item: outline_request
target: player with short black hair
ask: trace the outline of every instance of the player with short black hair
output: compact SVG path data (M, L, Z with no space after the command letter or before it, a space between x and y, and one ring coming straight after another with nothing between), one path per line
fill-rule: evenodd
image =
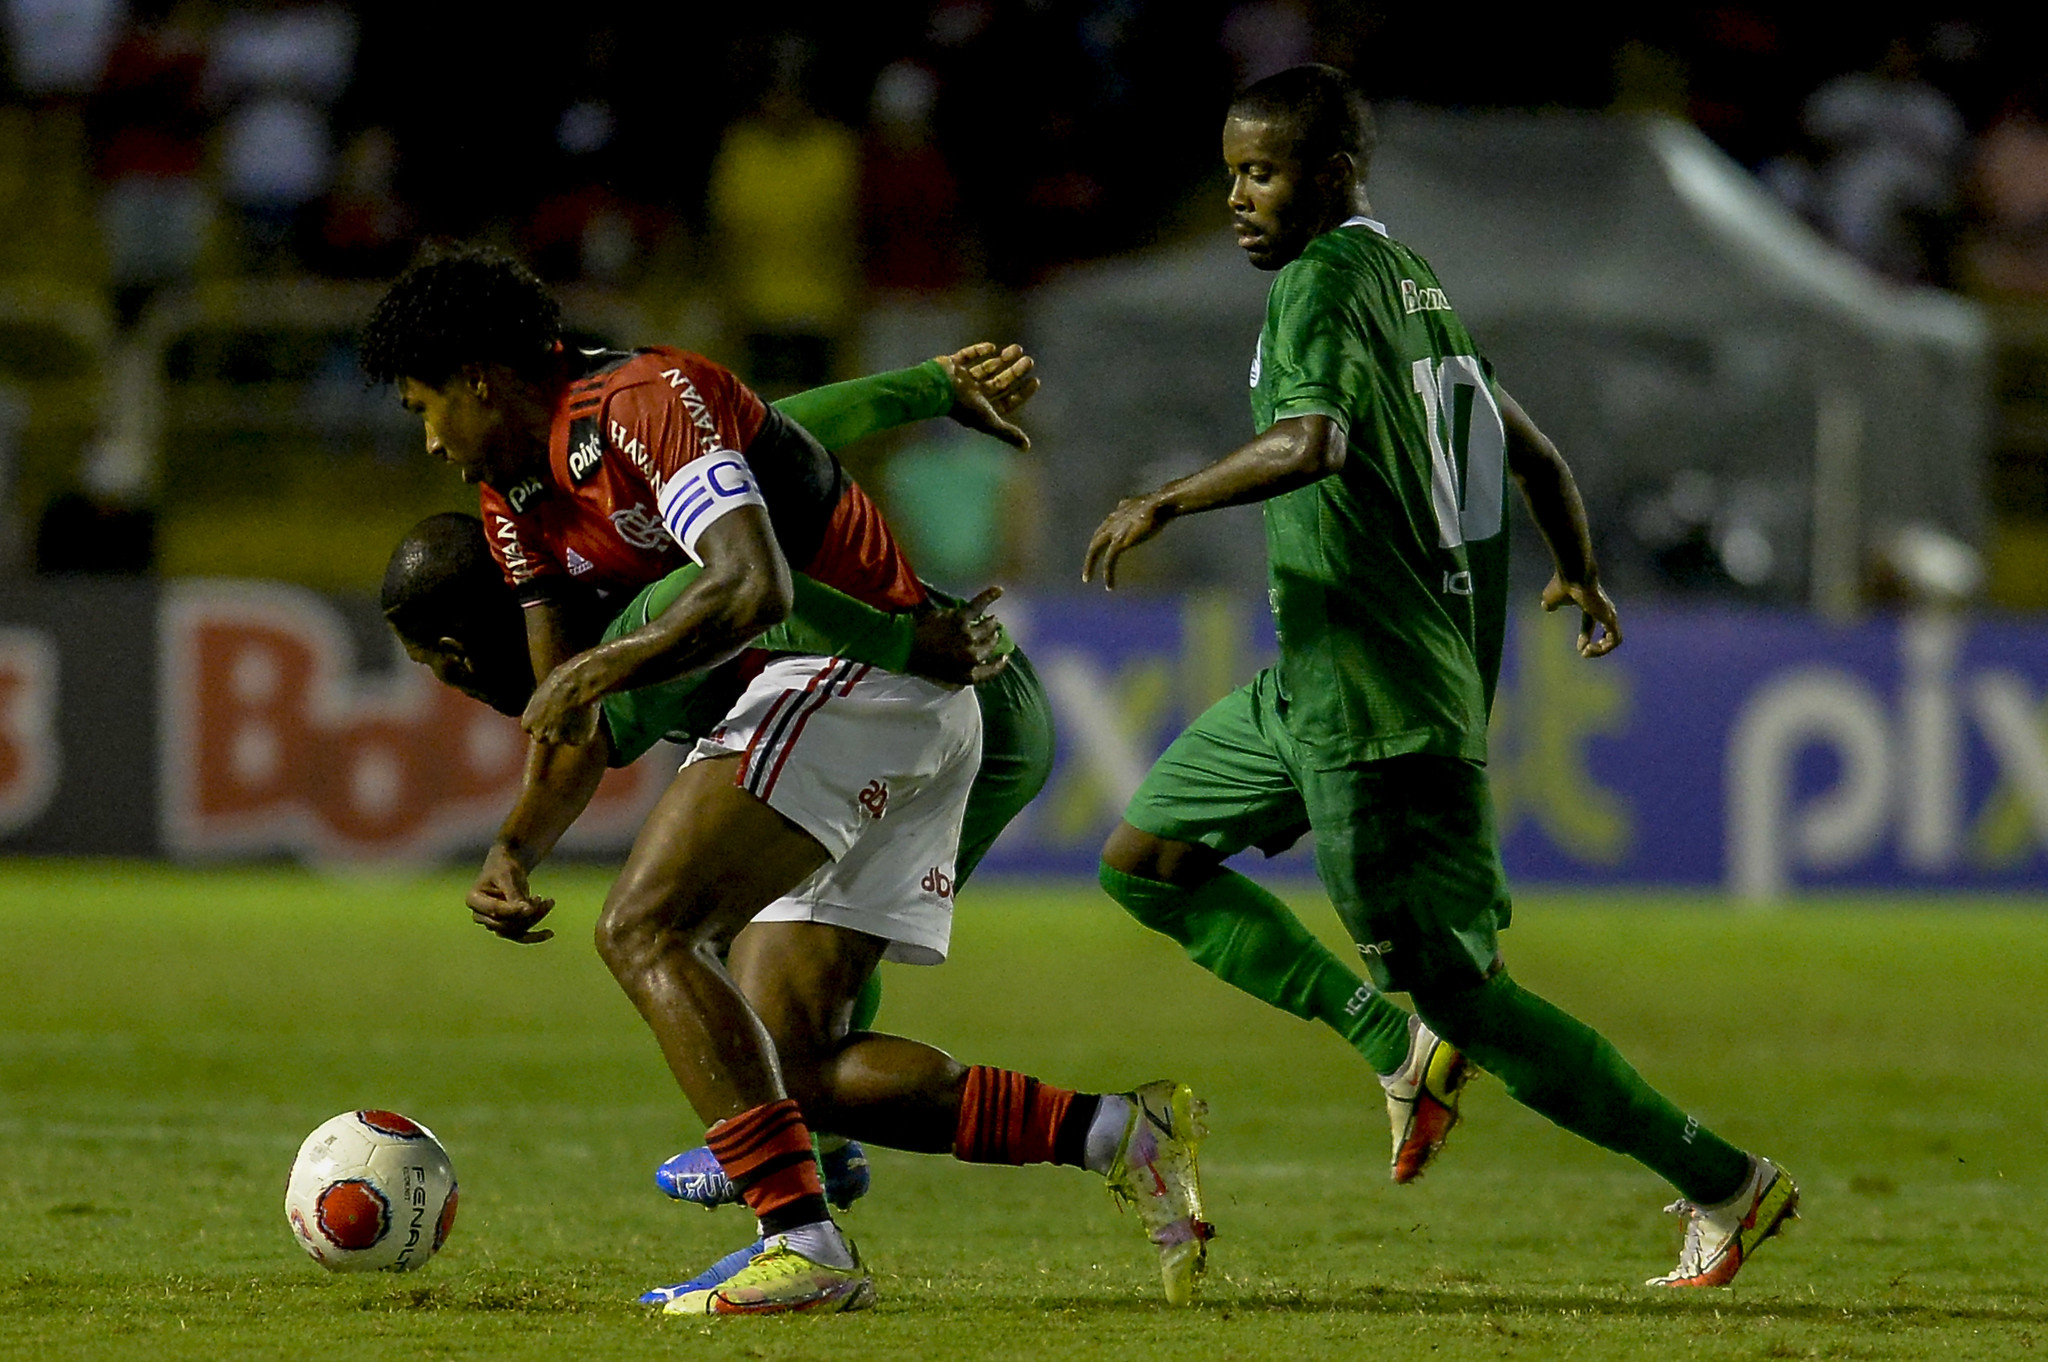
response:
M427 518L411 529L390 558L380 592L380 607L411 659L429 667L440 681L514 718L522 713L532 694L532 679L520 606L508 591L476 517L450 511Z
M1361 181L1368 177L1378 142L1377 125L1369 102L1341 70L1325 64L1308 64L1279 71L1251 84L1235 96L1229 111L1232 118L1260 123L1288 135L1304 164L1317 164L1332 156L1347 157Z
M818 1135L827 1194L842 1207L868 1190L866 1159L854 1140L985 1164L1062 1163L1112 1174L1127 1123L1125 1095L1073 1092L1012 1071L961 1064L933 1046L872 1031L880 984L815 967L814 933L849 929L766 919L750 922L733 940L726 967L774 1038L785 1082ZM954 883L962 888L999 833L1035 794L1050 763L1050 729L1027 663L982 611L998 594L992 589L968 603L918 614L879 612L799 574L791 618L755 640L764 649L840 656L953 684L987 681L993 690L977 694L996 728L1007 735L974 780L962 826ZM406 602L386 615L410 655L446 683L506 713L519 714L533 690L513 596L491 562L480 520L444 513L417 525L393 554L386 576L386 599ZM717 724L739 689L728 667L604 697L597 743L613 765L630 764L661 739L693 745ZM664 1162L656 1181L673 1197L712 1207L738 1200L731 1179L706 1147ZM640 1299L691 1314L766 1247L759 1240L683 1283L647 1292ZM610 639L644 626L702 570L692 564L642 592L606 628ZM1036 728L1042 741L1016 741L1018 728ZM1014 764L1030 760L1036 772L1019 781ZM990 663L1002 655L1012 659L998 674ZM1178 1247L1199 1254L1198 1238Z
M706 357L662 346L627 352L551 349L544 364L530 358L546 327L527 328L516 347L473 335L459 315L474 297L501 301L527 288L519 275L459 256L420 264L392 287L366 329L365 368L394 378L402 404L422 418L428 451L477 485L491 551L521 605L536 689L522 720L534 742L521 791L467 900L475 920L512 941L537 941L552 901L533 895L526 877L584 806L606 763L597 735L604 699L745 656L744 685L649 815L596 923L598 951L655 1035L677 1084L708 1127L707 1142L762 1226L766 1249L727 1283L674 1304L724 1313L853 1309L873 1302L874 1281L830 1216L803 1113L784 1085L772 1037L722 964L735 934L763 913L815 930L801 964L857 988L882 958L934 964L947 953L960 826L984 735L975 696L840 658L746 651L791 613L796 571L878 610L921 609L930 599L878 510L819 439ZM1116 1165L1160 1251L1170 1295L1185 1297L1201 1258L1191 1093L1171 1083L1098 1105L1124 1114L1127 1153ZM1036 388L1028 356L984 345L919 366L917 381L943 392L941 412L1014 443L1029 444L1004 412ZM1008 1075L974 1069L967 1074L961 1122L1009 1147L1035 1142L1060 1104L1027 1102ZM688 563L703 569L641 627L593 645L583 601L621 601ZM413 362L449 370L438 380L405 370Z
M1429 264L1375 221L1365 188L1370 113L1329 68L1297 68L1256 84L1228 111L1222 139L1238 242L1256 267L1276 272L1249 377L1256 438L1206 468L1117 506L1092 536L1082 571L1113 584L1118 558L1181 517L1225 506L1262 502L1280 662L1194 720L1154 765L1103 849L1102 883L1132 914L1181 940L1200 963L1270 979L1242 962L1247 938L1279 956L1304 929L1278 901L1221 863L1245 847L1273 848L1314 830L1317 873L1379 988L1410 993L1420 1020L1411 1035L1389 1031L1367 1048L1387 1089L1400 1173L1404 1123L1447 1097L1429 1092L1444 1041L1499 1078L1513 1096L1570 1131L1638 1160L1679 1187L1688 1228L1678 1266L1653 1286L1721 1286L1795 1210L1799 1192L1777 1165L1728 1144L1649 1086L1604 1037L1516 984L1498 952L1511 910L1486 779L1487 724L1506 626L1506 481L1515 479L1557 566L1542 604L1581 611L1580 654L1598 658L1622 641L1617 612L1601 585L1585 512L1566 462L1495 379Z

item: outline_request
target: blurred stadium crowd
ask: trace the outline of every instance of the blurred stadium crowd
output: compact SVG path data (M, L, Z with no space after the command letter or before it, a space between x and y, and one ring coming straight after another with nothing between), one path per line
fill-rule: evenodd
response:
M775 393L912 357L966 325L1001 327L1020 292L1071 264L1211 230L1221 222L1214 125L1231 88L1311 58L1346 66L1383 103L1663 113L1691 120L1825 235L1884 277L2016 301L1999 391L2039 438L2001 443L1993 499L2048 519L2048 328L2030 304L2048 304L2048 89L2027 18L1730 6L1671 9L1591 28L1533 10L1448 26L1440 11L1339 0L951 0L861 5L573 7L539 17L373 0L6 0L0 107L0 315L0 487L11 481L12 529L0 523L0 560L58 570L266 571L335 585L375 555L343 553L332 577L260 544L319 533L297 501L352 477L365 449L388 471L399 511L457 503L411 456L417 437L350 370L347 318L430 237L497 239L571 291L571 313L613 340L674 339L708 349ZM137 416L143 368L184 384L168 412ZM332 319L325 339L279 339L278 315ZM279 471L285 447L309 452L296 475ZM155 532L178 504L179 533Z
M1144 244L1210 170L1215 109L1236 84L1311 58L1353 68L1378 99L1450 105L1660 110L1689 117L1831 237L1889 276L2047 294L2048 82L2015 20L1780 14L1734 6L1671 11L1605 38L1539 19L1499 17L1446 43L1429 12L1337 0L962 0L852 7L778 6L772 20L693 5L657 19L638 9L595 7L530 23L486 23L453 8L300 0L10 0L5 9L9 111L48 146L37 170L85 176L112 285L133 309L132 290L214 271L306 270L343 277L383 277L404 263L418 235L505 235L551 278L619 283L714 262L720 241L744 241L741 276L770 273L758 260L803 267L807 307L829 322L849 314L857 288L933 290L983 278L1017 286L1065 262ZM734 281L740 303L775 319L796 304Z

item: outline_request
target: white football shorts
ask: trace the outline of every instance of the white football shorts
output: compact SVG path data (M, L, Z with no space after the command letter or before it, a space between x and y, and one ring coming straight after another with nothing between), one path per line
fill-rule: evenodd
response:
M755 921L815 921L859 931L889 941L883 959L912 964L939 964L949 952L956 854L967 797L979 769L982 737L979 704L970 690L950 688L849 660L794 654L778 658L754 679L715 731L695 745L684 765L740 752L734 781L816 838L833 858L801 885L757 914Z

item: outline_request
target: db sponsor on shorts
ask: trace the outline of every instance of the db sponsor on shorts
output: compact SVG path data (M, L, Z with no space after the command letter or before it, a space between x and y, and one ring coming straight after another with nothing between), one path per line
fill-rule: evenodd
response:
M954 880L940 868L932 867L920 882L920 886L925 892L933 894L942 899L952 897L954 889Z

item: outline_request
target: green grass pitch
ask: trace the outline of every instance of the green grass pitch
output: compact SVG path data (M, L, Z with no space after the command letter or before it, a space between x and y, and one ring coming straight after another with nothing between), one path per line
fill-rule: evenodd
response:
M1386 1129L1372 1075L1334 1037L1230 993L1088 888L976 885L961 906L952 964L888 971L883 1023L955 1052L1087 1089L1180 1075L1213 1102L1204 1176L1219 1235L1199 1308L1165 1308L1149 1246L1090 1176L1068 1168L990 1169L880 1151L873 1194L846 1218L879 1273L880 1306L864 1316L727 1321L662 1319L632 1299L751 1237L742 1213L674 1207L652 1188L652 1165L700 1136L640 1024L595 959L585 934L605 881L590 871L546 875L563 934L545 947L513 947L468 924L459 876L401 879L9 862L0 890L0 1358L920 1358L2014 1358L2048 1337L2040 1278L2048 1008L2039 978L2048 928L2041 904L1840 901L1762 916L1675 898L1525 896L1506 945L1518 977L1606 1031L1655 1082L1716 1129L1781 1158L1803 1180L1806 1220L1761 1253L1734 1290L1673 1296L1635 1285L1675 1261L1678 1222L1657 1213L1670 1193L1641 1169L1557 1132L1482 1079L1442 1163L1417 1187L1385 1181ZM284 1175L300 1138L333 1112L372 1104L402 1109L438 1130L462 1178L462 1214L441 1257L408 1276L330 1277L293 1245L279 1211Z

